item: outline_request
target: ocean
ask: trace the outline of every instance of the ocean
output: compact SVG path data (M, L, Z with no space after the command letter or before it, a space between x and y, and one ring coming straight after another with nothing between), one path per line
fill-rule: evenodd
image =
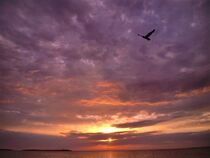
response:
M82 151L54 151L0 151L0 158L210 158L210 148L202 148L200 149L192 149L172 150L158 150L138 151L86 151L88 152Z

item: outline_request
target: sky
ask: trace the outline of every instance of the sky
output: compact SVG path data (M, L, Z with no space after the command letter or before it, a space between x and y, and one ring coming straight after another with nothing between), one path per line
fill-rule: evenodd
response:
M0 7L0 148L23 149L61 149L84 150L125 150L171 148L178 148L210 146L210 20L210 0L92 0L0 0ZM145 40L136 34L145 34L154 29L156 30L151 36L151 41Z

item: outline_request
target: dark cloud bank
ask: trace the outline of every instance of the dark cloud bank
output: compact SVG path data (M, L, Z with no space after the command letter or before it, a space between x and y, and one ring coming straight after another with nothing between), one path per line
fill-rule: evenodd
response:
M177 148L177 144L180 147L186 147L187 144L189 148L190 147L199 146L210 146L209 141L210 136L209 131L199 132L186 133L170 134L156 134L156 132L151 132L139 134L135 133L128 133L120 132L108 134L98 133L71 133L65 136L66 137L53 136L39 135L13 132L1 131L0 139L4 141L0 145L1 148L22 149L28 148L29 149L39 148L42 149L53 149L68 148L72 149L77 150L81 148L94 146L97 145L106 145L106 142L100 142L100 140L104 140L110 138L118 140L112 142L110 145L137 145L141 146L142 145L151 148L161 149L162 148Z

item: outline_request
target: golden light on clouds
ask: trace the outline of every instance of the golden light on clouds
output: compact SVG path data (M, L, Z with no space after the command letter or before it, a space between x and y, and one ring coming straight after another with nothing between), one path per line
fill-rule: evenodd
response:
M186 97L190 97L198 95L204 93L209 93L210 91L210 86L206 86L206 87L195 89L191 91L187 92L177 92L175 96L181 98Z
M102 133L112 133L120 131L121 130L115 127L104 127L103 129L103 127L100 129Z
M139 101L123 101L119 99L115 98L107 97L97 97L95 98L87 99L83 99L79 101L80 104L86 106L102 106L100 105L109 106L133 106L137 105L150 106L156 106L163 105L171 103L171 101L163 101L155 102Z
M119 132L129 131L129 129L127 128L122 128L112 127L111 124L100 124L96 125L98 124L94 125L94 123L91 127L91 125L87 127L86 131L92 133L106 133L104 134Z
M110 143L117 140L118 139L107 138L109 139L99 140L99 142L105 142Z

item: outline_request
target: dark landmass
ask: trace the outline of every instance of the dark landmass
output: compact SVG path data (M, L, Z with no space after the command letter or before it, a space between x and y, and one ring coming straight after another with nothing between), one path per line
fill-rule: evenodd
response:
M11 149L0 149L0 151L14 151Z
M45 150L41 149L26 149L20 150L6 149L0 149L0 151L54 151L59 152L63 152L67 151L65 152L69 151L67 152L71 151L73 150L65 149L54 149L56 150L52 149L43 149Z

